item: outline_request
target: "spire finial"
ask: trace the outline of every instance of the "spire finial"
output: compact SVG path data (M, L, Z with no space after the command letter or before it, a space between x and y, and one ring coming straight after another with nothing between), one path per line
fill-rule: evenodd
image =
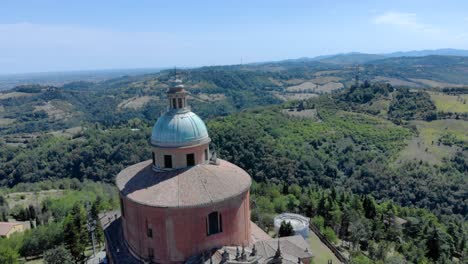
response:
M254 244L252 248L251 256L255 256L257 252L255 244Z
M276 259L280 259L282 258L281 254L280 243L280 238L278 238L278 245L277 250L274 257Z

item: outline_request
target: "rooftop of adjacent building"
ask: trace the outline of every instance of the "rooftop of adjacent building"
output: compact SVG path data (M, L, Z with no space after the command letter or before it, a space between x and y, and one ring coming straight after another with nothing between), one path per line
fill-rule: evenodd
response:
M24 224L20 222L0 222L0 236L6 236L15 228L13 227L19 226L23 226Z
M218 202L240 195L249 190L251 183L251 178L244 170L233 164L218 158L219 164L201 164L191 167L169 171L161 172L155 172L152 168L152 161L148 160L126 168L117 175L116 182L117 186L123 195L135 202L149 206L160 207L196 207Z
M225 246L221 248L206 252L202 254L192 257L185 262L188 264L196 264L201 263L206 264L217 263L234 263L243 264L256 263L260 264L267 263L281 263L286 264L309 263L313 257L313 255L309 245L301 235L295 235L297 236L292 236L273 239L269 237L268 239L258 241L247 247L241 247Z

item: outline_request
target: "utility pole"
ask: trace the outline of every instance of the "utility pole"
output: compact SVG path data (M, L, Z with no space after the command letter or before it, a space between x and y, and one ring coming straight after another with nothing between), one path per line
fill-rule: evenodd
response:
M94 234L96 227L96 221L97 220L93 219L91 212L91 205L89 201L87 202L86 203L86 207L88 216L87 221L87 229L90 234L92 242L93 252L93 257L96 257L95 241Z
M358 87L359 85L359 65L356 65L356 69L355 82L355 86Z

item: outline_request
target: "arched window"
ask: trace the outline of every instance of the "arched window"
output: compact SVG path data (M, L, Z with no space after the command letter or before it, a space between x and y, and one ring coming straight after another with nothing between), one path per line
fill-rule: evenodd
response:
M213 235L222 232L222 217L217 211L210 213L207 218L207 235Z

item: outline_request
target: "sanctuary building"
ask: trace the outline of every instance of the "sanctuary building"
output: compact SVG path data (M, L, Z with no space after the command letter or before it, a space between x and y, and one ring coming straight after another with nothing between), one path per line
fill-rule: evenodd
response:
M176 80L174 85L167 91L168 109L157 121L153 128L150 142L152 150L151 159L131 166L121 171L116 178L116 184L119 190L121 211L106 215L101 221L105 231L107 258L110 263L203 263L213 257L219 259L218 263L241 263L241 248L244 253L245 263L263 263L260 259L276 258L281 257L280 244L274 251L263 248L263 256L257 255L256 243L263 239L263 245L276 245L268 236L250 221L249 192L251 181L249 174L236 165L220 159L209 149L210 139L205 123L187 106L187 92L180 80ZM304 264L312 257L305 245L297 245ZM229 251L236 252L238 256L233 253L229 256ZM249 252L249 257L245 256L245 252ZM293 263L297 263L295 255Z

